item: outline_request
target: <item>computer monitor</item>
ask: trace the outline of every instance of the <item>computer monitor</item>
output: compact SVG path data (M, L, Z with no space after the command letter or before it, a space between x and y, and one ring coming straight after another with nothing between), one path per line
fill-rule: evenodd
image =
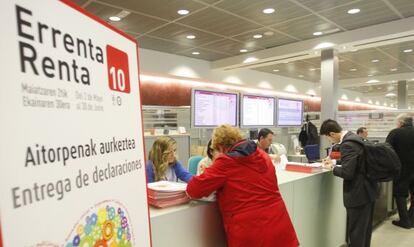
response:
M281 127L297 126L301 126L303 122L303 100L288 99L278 98L277 109L277 125Z
M238 97L239 97L238 93L232 92L217 91L200 89L193 89L192 92L191 117L192 121L192 128L213 128L223 124L228 124L232 126L238 126L238 114L239 110Z
M241 108L241 115L240 124L242 128L254 128L271 127L275 127L276 123L275 119L276 109L276 99L275 97L259 95L247 94L243 94L241 97L240 110Z

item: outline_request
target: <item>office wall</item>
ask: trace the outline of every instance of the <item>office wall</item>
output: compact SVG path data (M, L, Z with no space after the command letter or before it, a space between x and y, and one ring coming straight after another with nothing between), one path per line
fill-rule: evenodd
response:
M212 70L208 61L181 56L145 49L140 49L139 53L141 74L149 74L163 76L175 76L206 80L212 82L225 82L237 85L242 85L280 91L284 91L288 88L291 92L295 92L302 94L306 94L312 90L316 95L320 95L320 91L319 84L297 79L290 78L248 69L239 69L227 71L217 70ZM362 98L363 94L347 90L340 90L339 97L345 94L349 100L353 100L357 97Z

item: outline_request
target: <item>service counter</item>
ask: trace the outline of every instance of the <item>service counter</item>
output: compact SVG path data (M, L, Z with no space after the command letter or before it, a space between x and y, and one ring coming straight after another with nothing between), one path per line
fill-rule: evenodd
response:
M346 214L342 201L342 180L333 176L331 172L325 171L313 174L298 173L278 170L277 174L280 190L287 207L294 226L302 247L340 247L345 241ZM188 204L162 209L150 208L152 242L154 247L218 247L225 246L225 236L219 211L216 203L194 201Z

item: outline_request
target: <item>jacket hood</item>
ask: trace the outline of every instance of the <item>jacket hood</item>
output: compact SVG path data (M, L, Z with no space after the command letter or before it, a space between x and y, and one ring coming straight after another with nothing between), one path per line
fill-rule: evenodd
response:
M350 131L348 131L348 132L344 137L342 142L347 141L352 141L357 142L363 144L364 144L364 140L359 136Z
M243 140L233 145L229 152L225 154L234 160L241 165L246 166L260 173L263 173L267 171L266 158L265 160L266 155L263 151L259 149L254 141L248 140Z

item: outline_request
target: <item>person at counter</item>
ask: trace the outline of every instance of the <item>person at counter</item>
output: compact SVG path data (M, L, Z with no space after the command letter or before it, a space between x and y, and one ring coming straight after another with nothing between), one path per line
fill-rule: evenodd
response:
M215 155L216 155L216 151L212 149L212 140L210 139L207 145L207 152L206 150L207 156L205 157L199 162L197 170L197 175L201 175L204 171L205 169L211 165Z
M393 224L400 227L408 229L414 226L413 225L407 211L407 200L411 183L414 183L414 135L413 118L407 114L400 114L397 118L397 128L392 130L387 136L386 141L392 146L399 157L401 162L401 170L400 177L393 181L393 194L397 206L399 217L399 221L392 221Z
M361 127L359 129L358 127L356 134L357 132L358 137L359 135L363 140L364 141L368 141L368 131L366 127Z
M326 159L323 161L325 168L332 169L334 175L343 178L343 200L347 215L347 234L350 247L369 247L371 242L373 214L378 185L367 178L364 173L364 165L362 157L364 148L361 142L361 138L355 134L349 131L343 130L341 126L334 120L328 119L323 122L320 129L320 135L326 137L332 143L339 144L340 159L337 163L330 159Z
M185 182L187 182L191 179L193 175L186 170L179 161L176 160L176 153L177 145L176 141L172 138L168 136L163 136L156 139L149 153L149 157L146 166L147 179L147 183L155 182L164 180L177 182L179 179Z
M269 129L267 128L263 128L259 131L258 135L258 139L257 146L261 149L267 153L268 153L269 157L277 163L281 162L280 161L280 156L276 154L275 153L271 148L271 145L273 141L273 137L274 133Z
M294 229L279 190L275 169L268 155L253 141L243 139L239 129L227 125L223 125L213 130L212 145L213 149L219 152L212 164L202 175L193 177L187 185L187 194L192 198L199 198L207 196L214 191L217 191L217 199L223 219L224 227L227 237L227 247L297 247L299 243Z

